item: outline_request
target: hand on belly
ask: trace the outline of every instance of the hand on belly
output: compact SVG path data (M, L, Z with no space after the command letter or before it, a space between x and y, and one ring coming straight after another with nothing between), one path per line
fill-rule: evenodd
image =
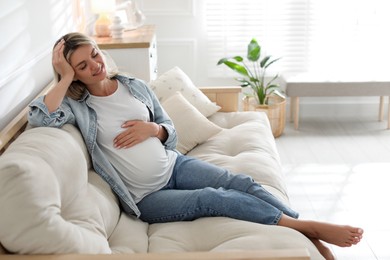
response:
M121 126L124 130L118 135L114 138L114 147L119 149L124 148L128 148L140 143L144 141L154 135L155 123L138 120L131 120L126 122Z

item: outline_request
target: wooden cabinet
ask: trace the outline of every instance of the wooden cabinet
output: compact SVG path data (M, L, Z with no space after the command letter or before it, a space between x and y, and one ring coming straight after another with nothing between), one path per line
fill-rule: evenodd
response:
M239 99L239 95L243 89L239 86L216 86L214 87L201 87L199 88L211 101L216 103L217 105L221 106L220 112L237 112L239 109L239 105L238 103Z
M109 37L96 37L94 38L101 50L105 50L111 57L118 67L119 71L124 72L148 82L157 78L157 53L156 42L155 25L145 25L137 29L123 32L123 38L116 39Z

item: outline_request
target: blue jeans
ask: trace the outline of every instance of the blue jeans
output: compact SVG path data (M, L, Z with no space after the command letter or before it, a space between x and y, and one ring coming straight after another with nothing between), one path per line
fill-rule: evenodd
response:
M297 213L285 205L260 185L253 181L251 177L241 174L233 174L224 169L197 159L182 155L179 155L175 164L172 176L167 185L160 190L153 193L142 199L137 205L141 212L140 218L144 221L150 223L157 223L179 221L188 221L203 217L221 216L264 224L277 224L283 213L294 218L299 218Z

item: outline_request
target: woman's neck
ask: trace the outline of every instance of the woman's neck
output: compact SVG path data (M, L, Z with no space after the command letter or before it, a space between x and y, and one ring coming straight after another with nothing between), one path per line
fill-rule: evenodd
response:
M116 80L114 79L109 79L107 78L102 81L98 82L98 83L93 85L87 86L87 88L91 95L98 96L108 96L114 93L117 89L118 85Z

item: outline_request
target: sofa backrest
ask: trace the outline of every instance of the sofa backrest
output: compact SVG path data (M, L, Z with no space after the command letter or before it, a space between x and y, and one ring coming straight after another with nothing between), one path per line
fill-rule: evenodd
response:
M1 210L0 225L0 242L10 252L22 254L33 254L37 252L42 254L59 253L111 253L107 239L118 222L120 213L118 204L108 185L90 169L89 157L79 131L71 125L67 125L63 129L47 128L36 128L30 129L21 134L8 148L0 158L0 206Z

